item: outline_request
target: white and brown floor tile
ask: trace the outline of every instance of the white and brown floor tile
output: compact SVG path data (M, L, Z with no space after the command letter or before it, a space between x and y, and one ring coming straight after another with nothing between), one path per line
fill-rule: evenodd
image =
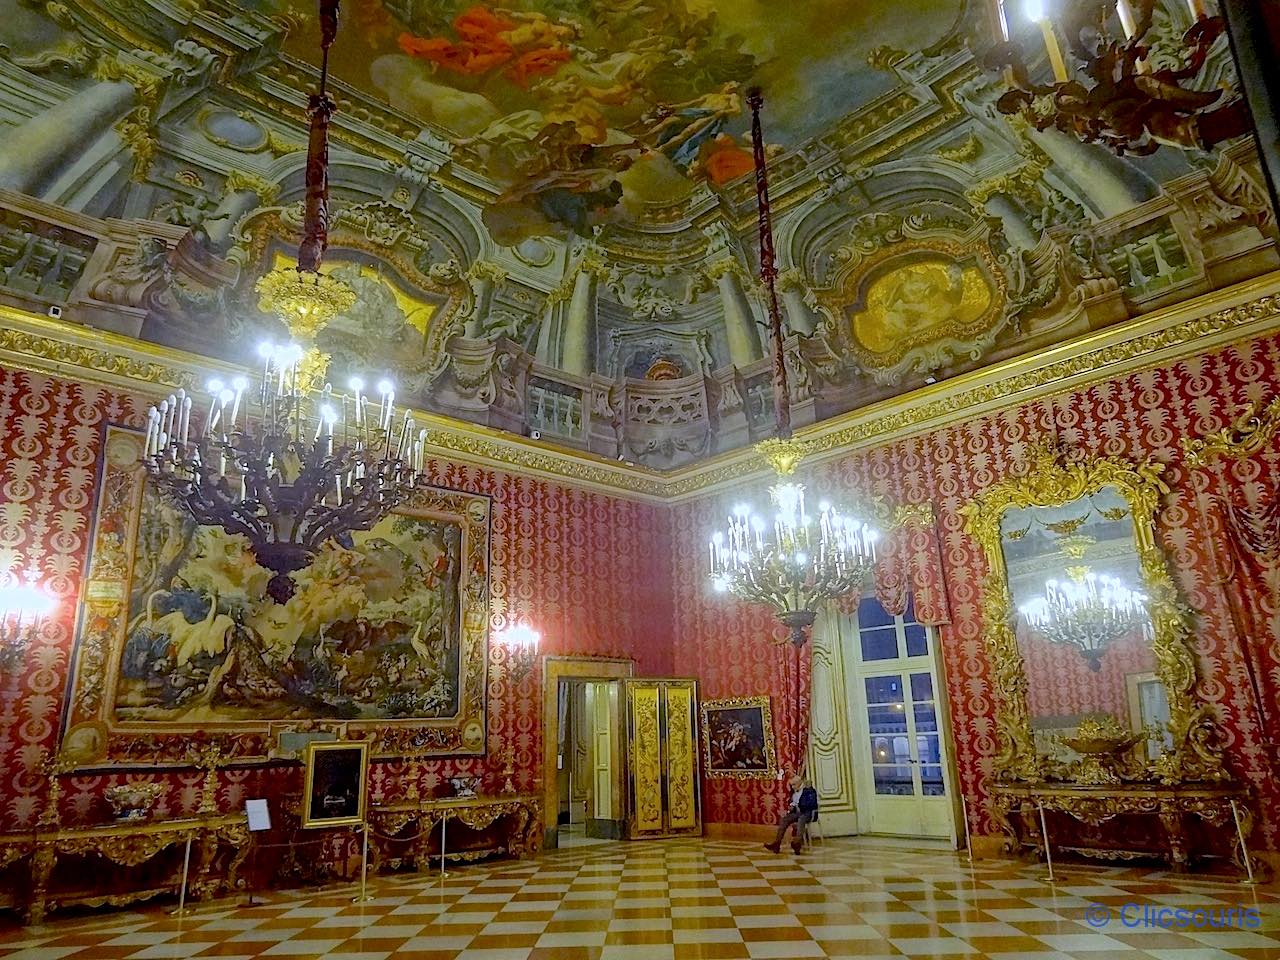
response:
M259 906L241 906L232 900L200 905L183 918L173 918L159 905L145 910L55 918L43 927L0 926L0 960L252 960L281 957L334 960L760 960L765 958L902 957L918 960L1280 960L1280 889L1249 886L1225 878L1108 866L1068 865L1050 885L1037 865L1008 861L968 862L956 853L908 850L854 841L828 841L797 857L771 854L756 845L724 841L671 841L570 847L529 862L505 862L452 869L446 880L427 874L377 878L369 902L353 903L351 888L273 893ZM1197 920L1177 929L1121 922L1139 917L1143 907L1210 911L1216 919L1232 908L1256 911L1256 918L1222 930Z

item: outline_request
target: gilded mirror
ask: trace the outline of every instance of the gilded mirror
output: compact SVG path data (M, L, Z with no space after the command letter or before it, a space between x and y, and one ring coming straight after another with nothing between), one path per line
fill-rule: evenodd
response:
M1195 662L1189 642L1191 621L1155 537L1155 515L1161 495L1167 492L1160 463L1131 464L1114 458L1062 463L1050 447L1037 447L1024 474L995 485L962 511L969 531L982 545L990 573L984 584L983 615L999 705L997 717L1001 746L995 773L1006 780L1066 780L1094 784L1149 779L1176 782L1225 778L1208 709L1194 700Z

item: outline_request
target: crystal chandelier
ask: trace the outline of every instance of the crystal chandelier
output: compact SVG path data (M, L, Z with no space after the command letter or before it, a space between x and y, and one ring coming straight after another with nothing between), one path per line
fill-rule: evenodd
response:
M373 404L360 379L351 380L351 394L335 395L328 384L317 394L308 395L299 388L299 364L305 352L295 344L278 347L267 344L260 349L264 360L261 382L251 391L248 378L209 381L209 407L203 430L193 436L190 426L192 399L180 391L150 410L143 458L149 474L198 524L217 526L245 537L258 562L274 573L267 590L274 600L284 604L295 590L290 574L308 565L326 541L348 542L351 531L370 529L422 484L426 430L418 431L413 417L406 410L397 425L393 386L387 379L378 384L379 400Z
M263 363L260 383L251 385L248 377L210 381L208 411L202 431L191 432L192 398L180 390L149 411L144 460L149 475L199 524L216 526L245 538L259 563L273 573L267 592L277 603L286 603L296 587L290 575L308 565L327 541L349 544L352 531L368 530L400 504L423 482L425 431L418 432L407 410L397 425L393 384L383 379L374 404L359 378L350 381L351 394L336 395L328 383L319 391L312 389L322 378L328 357L293 342L280 346L265 343L259 350ZM328 129L335 105L326 90L329 51L338 33L338 0L319 0L322 57L318 89L309 99L310 131L306 166L303 223L296 268L273 270L257 282L261 310L276 313L293 336L311 344L321 328L356 302L353 289L319 270L328 239Z
M770 496L776 511L771 525L747 505L737 505L728 519L727 529L713 534L710 545L711 568L714 588L751 602L764 603L774 608L780 621L791 630L791 641L799 647L805 642L805 629L812 626L821 605L860 586L874 564L877 535L866 523L844 514L827 502L820 503L816 517L806 512L803 484L783 481L770 487Z
M1149 631L1150 624L1145 595L1132 590L1116 577L1096 574L1086 568L1069 568L1070 579L1063 581L1052 579L1046 581L1043 594L1020 606L1019 611L1027 626L1048 641L1077 647L1093 672L1101 670L1101 657L1109 644L1137 630Z
M806 511L804 485L790 479L805 455L807 446L792 437L781 314L776 293L777 270L774 254L765 156L760 116L763 99L758 89L747 95L751 109L760 241L761 274L767 292L771 334L775 420L779 436L756 445L756 450L776 472L779 481L769 489L775 513L771 524L745 504L736 507L728 519L727 528L712 535L709 546L712 586L718 591L771 607L790 632L790 640L798 650L806 641L806 629L814 624L820 607L858 587L873 568L877 535L867 524L827 502L820 503L817 517Z
M1202 151L1254 129L1244 99L1214 86L1212 77L1202 76L1211 51L1226 28L1222 16L1210 16L1203 0L1188 0L1190 26L1177 42L1176 58L1152 56L1154 43L1153 15L1158 0L1062 0L1051 7L1043 0L1024 0L1020 15L1039 29L1050 76L1037 77L1026 53L1011 36L1010 12L1004 0L996 0L996 15L1004 38L985 56L988 66L1004 68L1011 89L998 99L997 108L1004 114L1020 116L1041 131L1052 127L1086 142L1098 142L1120 153L1142 155L1154 152L1162 144ZM1066 51L1059 43L1058 30L1066 39Z

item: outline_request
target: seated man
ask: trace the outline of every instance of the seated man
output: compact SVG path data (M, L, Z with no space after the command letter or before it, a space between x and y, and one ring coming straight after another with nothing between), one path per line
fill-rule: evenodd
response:
M780 847L788 829L795 828L791 845L794 852L798 854L806 837L808 824L817 818L818 800L816 789L806 780L798 774L792 776L788 782L788 786L792 793L790 803L787 811L780 821L775 839L770 843L765 844L765 848L775 853L780 852Z

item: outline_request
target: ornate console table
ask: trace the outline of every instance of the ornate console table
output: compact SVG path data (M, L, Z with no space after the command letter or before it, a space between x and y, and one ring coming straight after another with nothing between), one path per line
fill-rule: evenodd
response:
M486 797L410 800L369 807L371 867L375 869L411 862L418 868L440 856L442 837L446 859L469 861L505 852L520 859L535 856L542 841L542 811L540 798L532 795L503 795Z
M1051 848L1111 860L1162 857L1178 870L1186 868L1194 856L1230 853L1230 860L1244 870L1231 804L1234 798L1246 839L1252 828L1252 814L1245 789L1235 785L1189 784L1174 786L1144 783L1126 783L1099 786L1070 783L1001 783L992 786L993 806L998 824L1006 835L1008 852L1043 847L1038 809L1045 810ZM1263 868L1260 860L1251 858L1255 873Z
M0 835L0 887L14 891L18 900L7 905L21 909L28 923L41 923L48 911L71 905L124 905L165 893L178 892L182 876L183 849L188 838L193 842L188 891L197 900L239 888L239 869L249 850L249 832L243 813L164 821L120 822L96 826L37 829L33 831Z

